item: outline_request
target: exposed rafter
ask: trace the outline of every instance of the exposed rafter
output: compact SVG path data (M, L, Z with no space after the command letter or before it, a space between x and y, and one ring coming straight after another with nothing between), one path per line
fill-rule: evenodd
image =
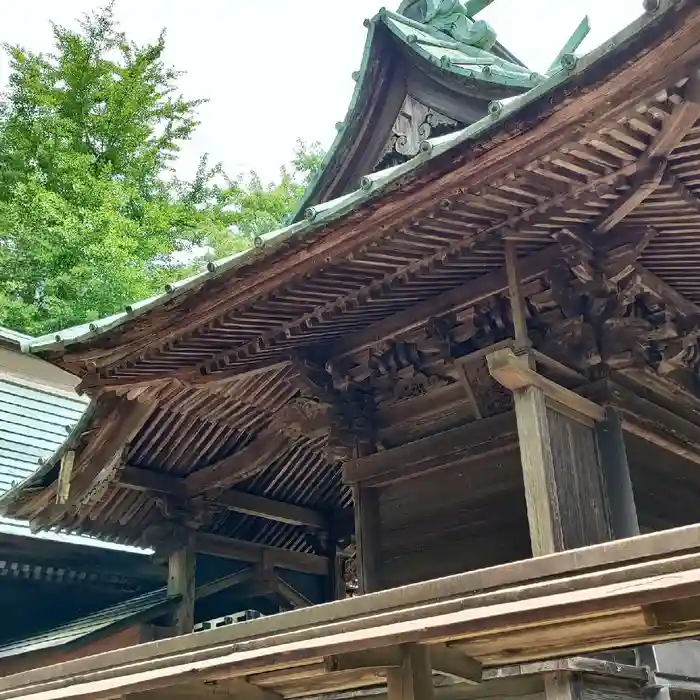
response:
M265 429L250 444L236 452L232 455L190 474L185 481L185 487L188 494L192 496L196 496L210 491L225 490L238 483L254 476L268 466L275 459L282 455L293 443L287 436L276 430Z

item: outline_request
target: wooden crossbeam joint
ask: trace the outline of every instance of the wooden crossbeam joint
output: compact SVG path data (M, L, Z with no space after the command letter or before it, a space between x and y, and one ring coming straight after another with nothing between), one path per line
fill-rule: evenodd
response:
M558 409L566 413L572 412L593 422L599 422L605 419L604 408L570 390L563 387L542 376L533 368L534 362L529 354L517 355L510 347L495 351L487 357L487 363L491 376L507 389L514 392L531 387L537 387L542 391L548 401Z
M330 671L344 671L370 669L401 669L407 651L406 647L400 645L359 651L325 658L326 669ZM442 644L434 644L425 647L433 671L456 678L469 684L479 684L482 680L483 671L481 662L468 656L459 650Z

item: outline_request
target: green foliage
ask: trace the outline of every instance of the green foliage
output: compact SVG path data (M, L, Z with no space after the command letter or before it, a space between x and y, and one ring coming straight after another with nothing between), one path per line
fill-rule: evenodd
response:
M219 166L210 167L205 157L191 182L176 179L171 169L180 149L197 127L196 111L201 101L185 99L176 92L179 73L163 63L164 34L151 44L136 45L119 30L110 6L84 18L77 30L53 25L55 53L44 56L16 46L5 46L11 58L10 85L0 101L0 324L31 333L40 333L92 320L120 310L126 304L160 292L165 282L191 274L204 257L218 257L248 247L251 237L281 225L321 158L317 146L300 145L291 169L283 169L279 183L264 185L255 174L230 180Z

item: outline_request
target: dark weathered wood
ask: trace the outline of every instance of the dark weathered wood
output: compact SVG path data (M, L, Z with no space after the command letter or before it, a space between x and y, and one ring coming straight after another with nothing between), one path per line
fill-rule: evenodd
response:
M471 306L485 299L508 289L508 275L505 267L494 272L489 273L419 304L414 305L408 309L369 326L359 333L354 334L336 344L333 349L333 355L340 356L365 349L387 338L393 337L409 331L423 324L428 318ZM540 275L557 260L560 254L556 246L552 246L540 252L519 261L519 273L521 283Z
M533 554L537 556L604 541L609 538L609 529L606 520L606 505L603 498L593 429L548 407L544 393L536 386L515 391L514 396Z
M434 693L430 655L426 646L409 644L401 648L401 664L399 668L390 668L387 675L387 682L388 700L432 700Z
M472 422L392 449L375 453L350 461L344 465L343 477L346 484L361 483L366 486L379 487L424 475L430 472L473 461L516 448L517 429L514 414L511 412Z
M380 554L381 548L381 528L379 510L379 495L378 490L366 487L361 484L354 484L352 488L355 517L355 539L357 551L356 555L360 589L361 593L368 593L380 590L382 586Z
M212 490L227 489L235 484L250 478L264 469L291 444L290 438L275 429L261 432L250 444L228 457L190 474L186 479L186 489L189 495L197 495Z
M194 544L197 551L203 554L250 563L259 564L265 558L269 565L291 570L320 575L326 575L328 571L328 565L327 558L320 555L290 550L262 545L217 535L202 533L195 533Z
M524 349L530 346L526 319L526 310L522 287L523 279L517 257L517 241L506 239L504 246L509 297L516 349Z
M624 440L622 425L618 412L613 407L607 407L605 413L605 420L596 424L596 435L599 454L603 472L607 499L609 508L611 532L613 538L625 538L640 535L638 518L628 460Z
M194 625L194 606L196 594L195 584L196 562L196 550L193 535L187 545L174 551L170 554L168 564L169 568L167 589L169 596L180 596L177 606L171 615L170 625L176 634L180 635L192 633Z
M324 517L319 513L311 509L282 502L238 491L230 490L216 497L213 502L217 507L224 507L230 511L262 518L269 520L316 530L324 530L327 526Z
M319 513L311 509L239 491L227 491L208 500L213 507L224 508L230 511L317 530L326 528L325 518ZM127 465L120 476L119 485L127 489L155 494L163 494L185 500L187 493L184 479L166 474Z
M489 355L489 367L494 377L513 392L533 555L537 556L605 541L611 538L608 508L596 442L593 418L603 418L603 409L568 390L540 377L531 367L532 363L526 355L517 357L508 349Z

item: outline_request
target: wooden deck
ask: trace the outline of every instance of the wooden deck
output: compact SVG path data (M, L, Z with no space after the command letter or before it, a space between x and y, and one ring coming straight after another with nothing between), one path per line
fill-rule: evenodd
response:
M0 699L58 700L62 698L111 698L166 689L169 695L201 695L219 686L228 694L232 688L274 692L279 698L381 685L406 653L427 654L433 671L472 684L482 683L483 668L568 656L700 634L700 526L691 526L495 567L261 619L237 625L128 648L0 679Z

